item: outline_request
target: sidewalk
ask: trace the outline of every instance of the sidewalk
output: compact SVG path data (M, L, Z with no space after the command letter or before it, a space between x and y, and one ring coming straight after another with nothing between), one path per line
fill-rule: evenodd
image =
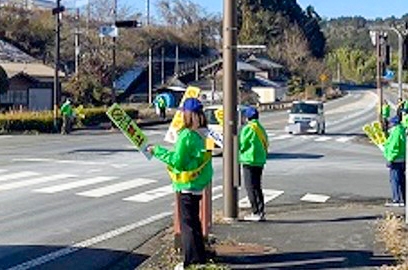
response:
M403 214L405 208L385 208L382 201L368 202L321 204L301 204L294 206L267 206L267 222L250 222L240 221L229 224L214 224L211 230L216 242L214 246L216 251L215 262L226 265L231 269L375 269L385 264L390 264L394 262L392 257L385 254L383 243L377 243L375 239L377 222L388 211ZM159 252L137 269L164 269L162 263L159 268L155 268L155 262L163 261L163 252ZM167 269L173 269L169 265ZM172 245L171 241L167 244Z

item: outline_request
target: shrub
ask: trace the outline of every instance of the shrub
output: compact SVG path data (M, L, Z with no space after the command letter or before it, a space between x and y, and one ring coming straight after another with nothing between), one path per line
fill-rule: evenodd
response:
M14 132L35 131L43 133L49 133L55 131L53 113L52 111L46 111L42 112L13 112L4 114L0 114L0 132ZM105 107L96 107L92 108L87 108L83 111L85 118L81 120L82 126L90 126L97 125L101 123L111 122L110 121L106 114L107 108ZM125 106L124 109L135 121L138 117L138 110L129 106ZM61 124L60 112L58 114L57 122L58 130Z

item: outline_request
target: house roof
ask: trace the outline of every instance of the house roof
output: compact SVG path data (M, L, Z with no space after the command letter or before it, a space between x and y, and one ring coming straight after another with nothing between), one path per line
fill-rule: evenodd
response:
M34 62L37 60L36 59L22 51L16 47L7 42L4 41L0 39L0 62Z
M254 65L259 68L266 69L279 69L283 68L283 66L265 57L259 57L252 55L247 60L247 62Z
M0 66L2 66L6 72L9 78L11 78L18 74L23 73L35 78L50 78L54 76L54 69L50 67L40 63L4 63L0 62ZM60 70L59 75L61 77L65 76L64 72L63 74Z

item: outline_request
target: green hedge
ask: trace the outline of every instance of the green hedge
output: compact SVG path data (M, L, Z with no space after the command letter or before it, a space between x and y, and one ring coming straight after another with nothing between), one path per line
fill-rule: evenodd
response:
M54 120L52 111L46 111L44 112L23 112L0 114L0 132L14 132L37 131L41 133L49 133L54 131ZM93 108L88 108L84 109L85 118L81 120L82 126L93 126L110 121L106 114L107 108L97 107ZM138 110L131 107L124 107L125 111L134 119L138 119ZM57 122L59 129L62 121L58 113Z

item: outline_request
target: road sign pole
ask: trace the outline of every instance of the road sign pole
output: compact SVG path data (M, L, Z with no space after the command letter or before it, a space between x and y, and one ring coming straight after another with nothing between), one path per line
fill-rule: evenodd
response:
M237 53L237 12L236 14L237 5L236 0L224 0L223 36L223 96L224 118L223 126L224 142L223 154L224 202L224 218L227 220L235 220L238 216L237 193L237 189L234 184L234 176L238 175L235 173L237 160L234 154L234 144L236 144L237 128Z
M378 105L378 119L382 124L382 118L383 94L381 82L381 72L382 68L381 53L381 35L379 31L376 31L376 44L377 64L377 85Z

